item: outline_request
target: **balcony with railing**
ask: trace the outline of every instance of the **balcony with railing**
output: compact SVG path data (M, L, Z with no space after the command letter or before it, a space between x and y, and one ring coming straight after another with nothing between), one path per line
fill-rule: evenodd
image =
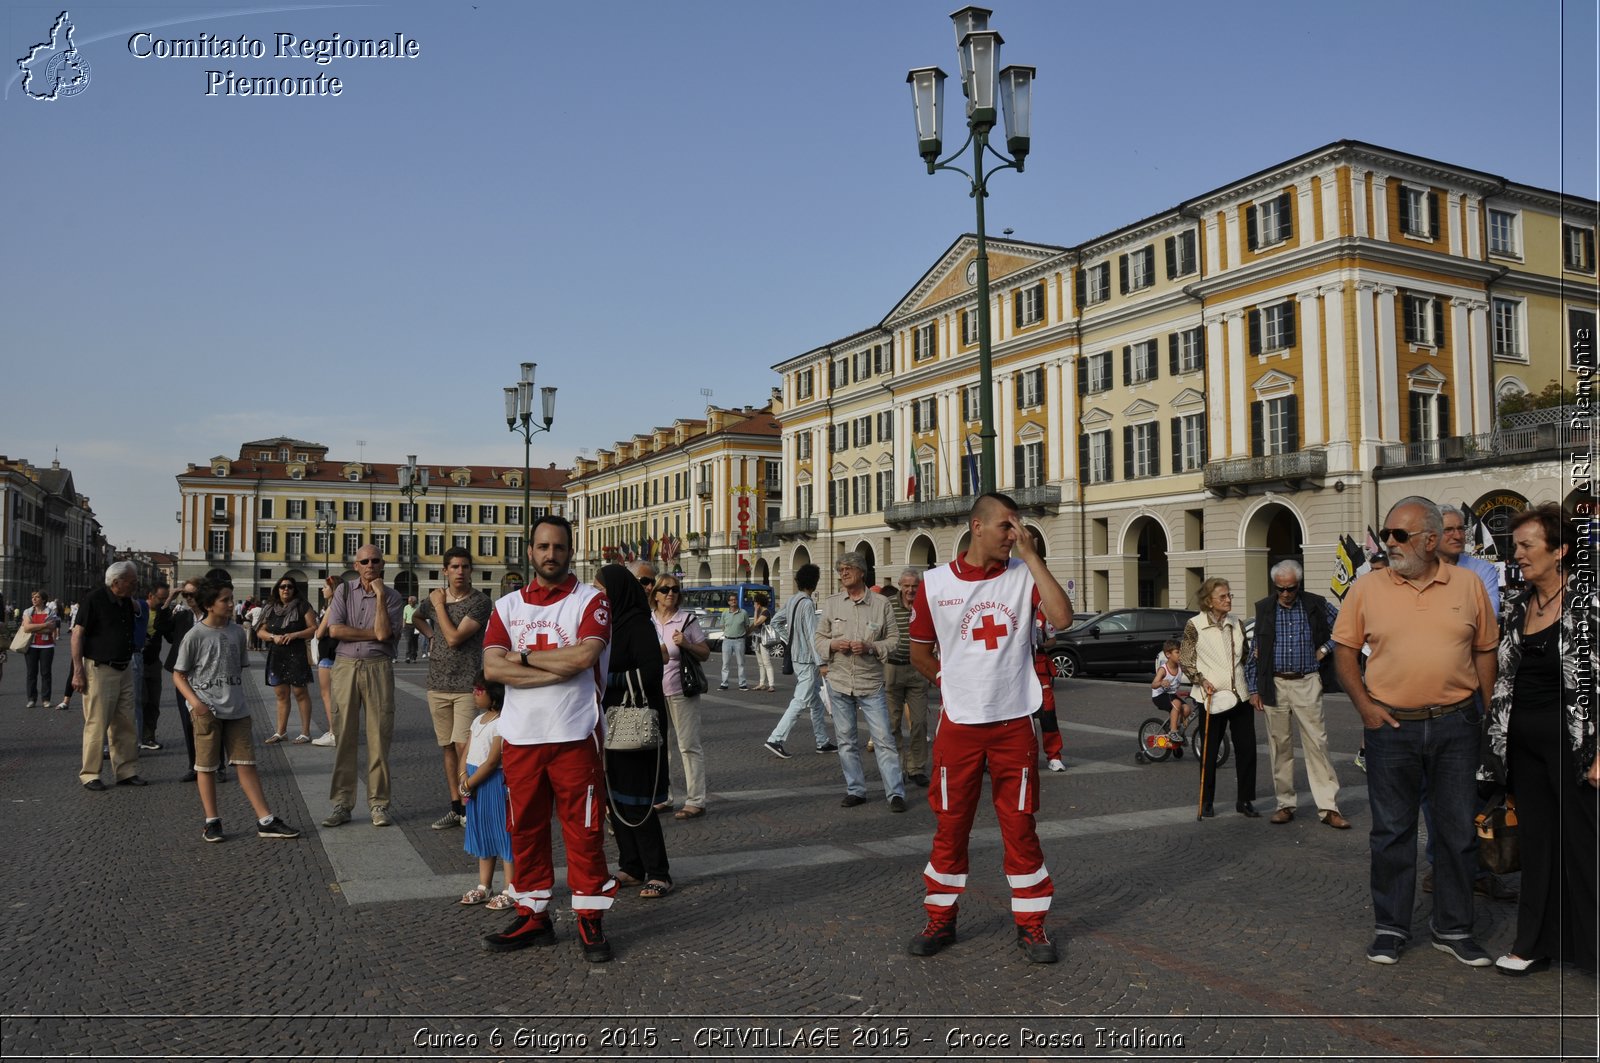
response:
M207 562L212 563L228 563L231 559L231 550L223 549L225 550L207 550L205 556Z
M1488 433L1382 446L1379 451L1377 477L1450 469L1467 469L1496 464L1522 464L1544 460L1562 460L1591 445L1592 433L1588 424L1575 424L1569 419L1500 429Z
M790 538L814 535L819 531L819 518L815 515L807 517L787 519L773 522L770 527L771 534L779 538Z
M708 480L696 481L694 489L697 497L710 497L712 490L712 483Z
M892 504L885 509L885 522L892 526L961 523L967 519L979 496L969 494L958 496ZM1061 504L1062 494L1060 485L1043 484L1035 486L1005 489L1002 493L1007 494L1017 504L1019 513L1026 515L1041 515L1055 512Z
M764 483L762 489L762 496L769 500L781 500L783 496L783 486L781 481L768 480Z
M1206 463L1203 473L1205 487L1219 494L1224 494L1234 489L1242 491L1252 486L1281 486L1287 490L1298 490L1310 480L1320 480L1327 473L1327 454L1321 447L1294 452L1256 457L1225 459Z

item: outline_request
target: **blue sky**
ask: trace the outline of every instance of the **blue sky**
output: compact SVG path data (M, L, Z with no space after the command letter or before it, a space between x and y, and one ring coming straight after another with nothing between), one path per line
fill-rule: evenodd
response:
M91 81L79 95L43 104L22 94L15 59L47 36L61 6L10 0L0 15L6 61L0 113L0 311L4 406L0 452L47 464L57 447L118 546L175 547L176 472L253 438L287 433L373 460L517 464L522 442L504 429L501 392L524 359L539 362L538 383L559 387L555 431L536 438L534 463L559 463L703 409L702 387L724 406L765 401L776 362L876 323L957 235L973 227L973 207L956 175L927 176L917 158L906 70L931 63L956 73L950 0L714 2L385 2L339 5L85 3L69 7ZM987 206L990 232L1067 245L1109 231L1233 179L1341 138L1358 139L1596 198L1596 23L1593 3L1425 1L1320 3L995 1L992 25L1005 36L1004 61L1038 67L1032 152L1024 175L1000 174ZM310 61L272 58L275 35L408 38L420 43L419 59ZM251 76L339 76L340 98L206 97L209 68ZM142 29L158 37L261 38L267 59L136 59L127 38Z

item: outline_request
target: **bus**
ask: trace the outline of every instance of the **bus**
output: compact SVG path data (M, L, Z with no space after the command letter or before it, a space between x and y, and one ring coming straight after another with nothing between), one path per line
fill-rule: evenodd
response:
M679 607L688 610L700 617L725 613L728 607L727 600L731 595L737 599L738 607L753 615L753 598L763 598L768 607L775 610L776 600L772 587L765 584L742 582L733 584L692 587L684 586Z

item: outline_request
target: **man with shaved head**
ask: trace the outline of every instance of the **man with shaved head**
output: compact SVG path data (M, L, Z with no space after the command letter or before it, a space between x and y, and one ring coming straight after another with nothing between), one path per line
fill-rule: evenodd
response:
M1031 718L1043 699L1032 661L1035 611L1060 630L1070 625L1073 610L1063 589L1045 565L1011 498L993 492L981 495L970 514L970 546L952 562L930 569L914 602L911 623L911 663L941 690L944 716L933 744L929 802L936 819L936 832L924 876L927 925L908 945L911 955L932 956L956 940L957 908L968 878L968 842L986 769L989 774L993 801L1004 848L1004 868L1011 891L1018 946L1030 962L1053 963L1060 957L1044 926L1054 891L1036 831L1038 749Z
M1366 957L1373 963L1395 964L1409 938L1416 879L1416 834L1420 800L1425 787L1435 830L1435 889L1431 928L1432 944L1468 966L1487 967L1494 961L1473 939L1473 882L1477 845L1473 824L1481 717L1474 695L1492 691L1496 675L1497 623L1483 584L1471 574L1440 561L1443 517L1431 500L1411 495L1393 506L1378 537L1388 555L1388 567L1360 577L1347 595L1332 631L1339 681L1362 717L1372 825L1369 839L1375 935ZM1358 663L1363 645L1371 647L1364 676Z

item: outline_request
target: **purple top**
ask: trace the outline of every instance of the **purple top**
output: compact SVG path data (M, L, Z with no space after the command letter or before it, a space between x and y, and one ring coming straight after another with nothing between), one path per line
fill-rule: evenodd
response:
M329 609L329 623L362 629L375 628L376 595L362 587L359 581L347 581L335 594ZM340 640L336 652L337 658L395 658L398 639L403 627L402 615L405 602L403 597L392 587L386 585L384 592L386 610L390 619L391 637L386 643L373 640Z

